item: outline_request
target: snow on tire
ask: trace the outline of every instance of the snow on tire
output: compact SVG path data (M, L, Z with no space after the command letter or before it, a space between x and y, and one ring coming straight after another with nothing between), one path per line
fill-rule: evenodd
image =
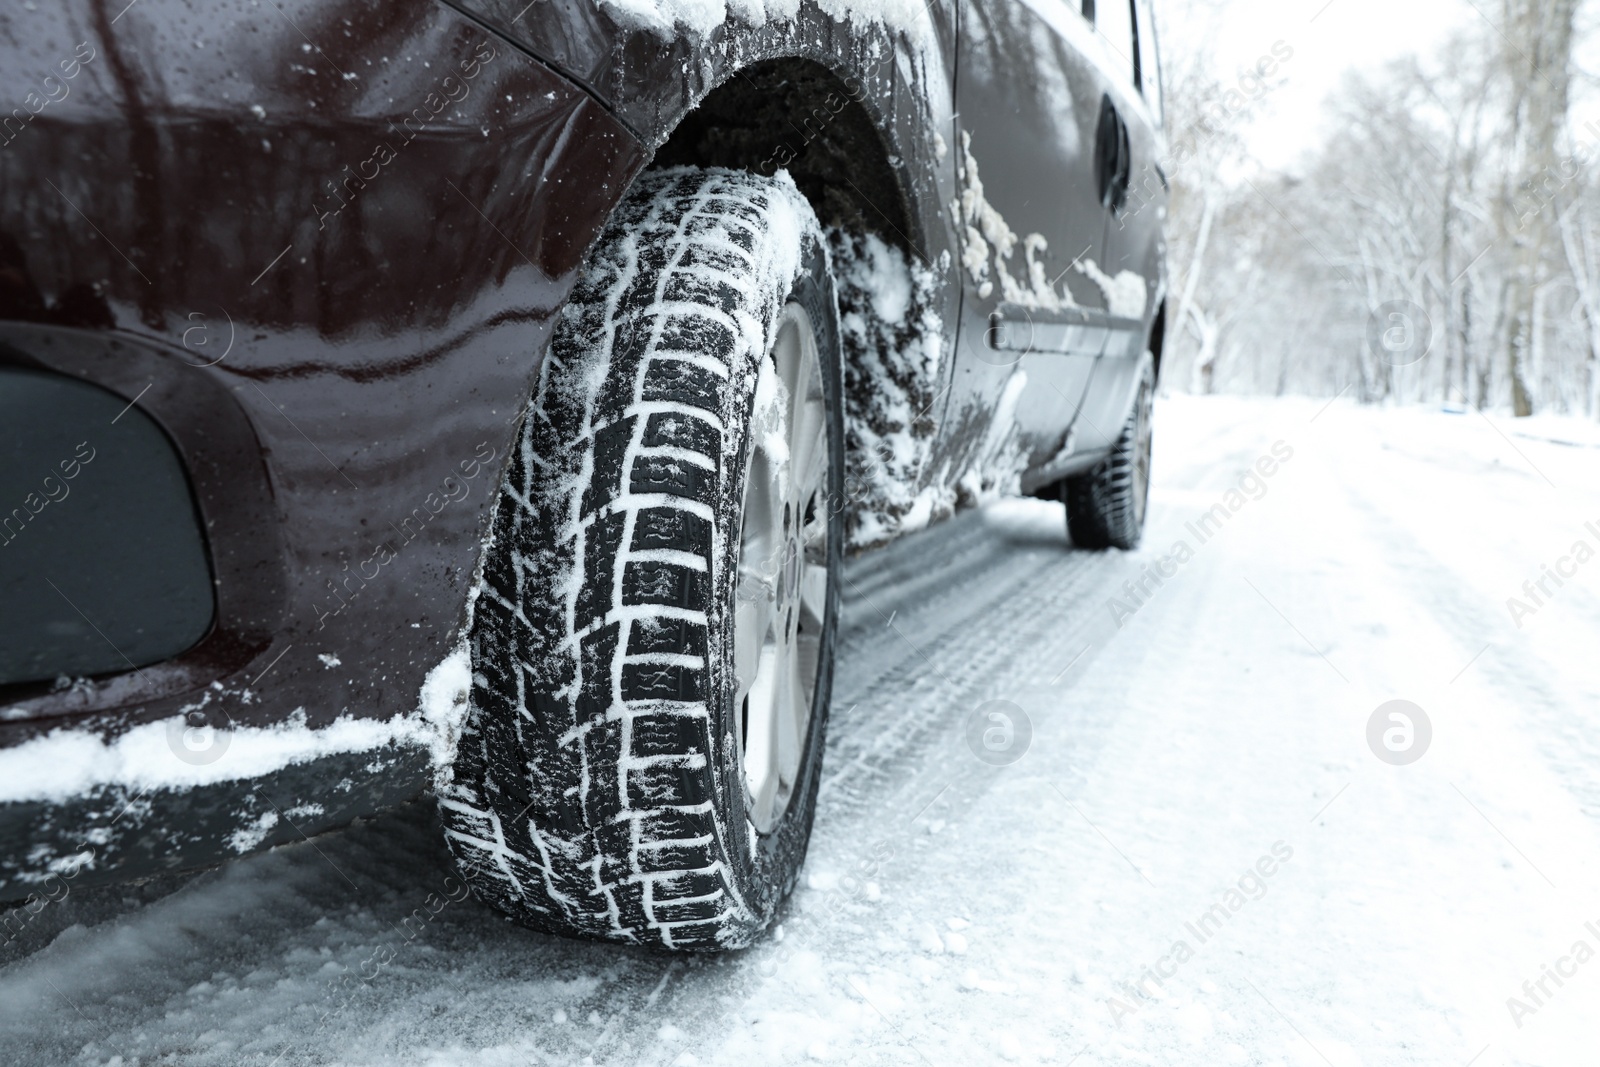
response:
M1137 547L1142 537L1149 489L1152 448L1151 408L1154 391L1154 374L1152 358L1146 353L1135 403L1108 458L1094 470L1064 480L1061 484L1062 498L1066 507L1068 530L1073 544L1086 549L1120 548L1128 551Z
M438 790L448 845L476 895L528 925L550 932L695 950L740 947L764 929L795 881L810 833L831 681L842 524L835 489L842 482L837 311L821 227L787 174L766 178L733 171L678 168L643 174L604 232L561 319L499 498L472 629L473 682L468 718L450 781ZM811 653L765 689L783 695L788 678L802 676L809 696L800 725L767 747L787 772L751 795L756 774L751 706L750 654L736 664L735 612L748 587L790 596L787 634ZM756 483L765 477L768 516L801 470L781 438L808 411L817 428L816 489L806 505L782 503L794 535L756 560L740 542ZM804 330L802 349L813 356L807 388L784 388L776 361ZM811 591L795 622L800 585ZM771 610L763 641L779 632Z

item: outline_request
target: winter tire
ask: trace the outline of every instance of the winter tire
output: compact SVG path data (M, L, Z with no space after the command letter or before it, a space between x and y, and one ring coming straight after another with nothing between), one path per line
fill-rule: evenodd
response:
M679 168L642 175L603 234L565 310L500 495L471 632L474 686L451 781L438 789L447 842L476 895L528 925L553 933L634 942L683 951L745 946L767 925L797 877L811 829L832 673L842 526L834 488L843 483L838 320L825 243L817 219L785 173L771 179L733 171Z
M1108 458L1100 466L1084 474L1066 479L1061 484L1069 534L1075 546L1095 550L1110 548L1136 549L1142 537L1148 498L1152 449L1152 411L1154 376L1151 360L1146 356L1134 405Z

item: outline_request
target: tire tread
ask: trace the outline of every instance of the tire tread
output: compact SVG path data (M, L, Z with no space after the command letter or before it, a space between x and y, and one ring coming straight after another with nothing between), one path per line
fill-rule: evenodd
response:
M709 734L720 636L709 629L711 600L728 580L718 562L726 547L712 517L727 505L727 468L735 457L729 432L755 384L741 344L741 320L770 312L747 280L764 232L769 180L727 171L648 174L617 213L563 314L506 479L488 558L473 633L474 686L453 780L439 795L448 846L478 896L530 925L556 933L682 948L720 949L747 942L769 918L769 902L748 900L732 870L731 835L716 812L718 739Z

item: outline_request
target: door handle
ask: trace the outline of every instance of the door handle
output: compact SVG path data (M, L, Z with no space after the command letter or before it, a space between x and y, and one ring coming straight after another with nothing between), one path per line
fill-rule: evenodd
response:
M1129 130L1109 95L1104 93L1097 128L1096 155L1096 169L1100 199L1103 206L1115 213L1120 212L1125 203L1131 180L1131 148Z

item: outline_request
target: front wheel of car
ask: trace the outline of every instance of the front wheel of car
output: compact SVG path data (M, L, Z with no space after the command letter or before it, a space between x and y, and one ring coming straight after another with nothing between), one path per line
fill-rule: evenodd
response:
M473 695L452 778L438 793L449 846L477 896L533 927L556 933L694 950L741 947L762 931L795 882L811 830L832 674L843 527L835 489L843 479L837 311L824 238L813 212L788 178L679 167L642 176L612 219L562 316L499 501L471 633Z

